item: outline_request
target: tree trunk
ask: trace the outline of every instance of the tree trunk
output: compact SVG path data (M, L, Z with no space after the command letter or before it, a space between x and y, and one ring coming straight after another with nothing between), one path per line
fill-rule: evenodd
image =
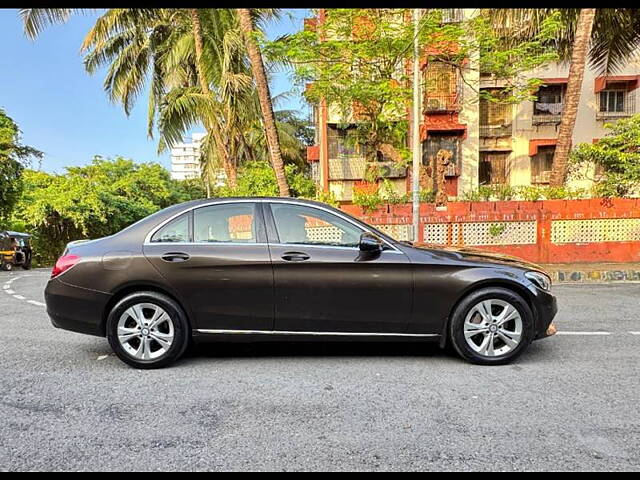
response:
M446 192L446 170L450 160L453 155L450 151L442 149L437 152L435 163L436 163L436 180L437 184L436 201L436 206L441 207L446 206L448 202L448 196Z
M202 60L203 45L202 34L200 19L197 9L190 9L195 46L196 66L198 81L203 94L210 95L213 93L209 87L206 77ZM228 185L232 188L237 187L237 172L235 166L231 160L224 141L220 133L220 129L208 122L204 122L208 133L212 135L214 140L215 146L226 173Z
M238 9L240 25L244 38L259 98L271 161L276 177L279 189L280 195L284 197L290 196L289 188L285 174L275 119L268 82L260 50L258 45L253 36L253 26L249 9Z
M568 169L568 161L581 93L584 74L596 9L581 9L577 23L574 43L572 49L572 54L567 88L560 127L553 162L550 184L554 186L561 186L566 182Z

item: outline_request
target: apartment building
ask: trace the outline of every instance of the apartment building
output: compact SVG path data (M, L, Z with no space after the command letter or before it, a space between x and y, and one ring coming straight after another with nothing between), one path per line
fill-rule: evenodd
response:
M502 83L480 73L477 67L478 59L472 56L462 69L438 61L422 62L421 71L423 89L421 126L422 156L421 188L432 189L435 183L433 171L435 155L442 148L454 153L446 172L446 190L450 198L459 197L481 185L503 184L512 186L545 185L549 183L552 162L564 103L569 65L558 63L527 73L532 77L544 81L536 95L538 100L512 105L488 102L478 94L484 89L501 89ZM343 202L352 201L354 188L362 184L367 160L346 139L348 132L337 127L342 121L337 111L323 103L314 106L316 145L308 148L307 157L319 186ZM640 76L640 62L631 62L614 75L605 78L589 67L586 71L573 139L573 143L594 142L605 135L604 123L636 114L636 93ZM391 182L398 193L405 194L411 191L410 169L399 168L392 162L386 162L383 176ZM475 14L475 9L445 9L443 22L459 22ZM587 187L592 181L587 179L571 179L568 184L573 187ZM596 180L598 172L593 171L589 177Z
M184 142L174 145L171 151L171 178L178 180L183 180L193 178L197 178L201 175L200 160L200 145L206 134L202 133L192 133L191 142Z
M538 100L525 102L511 106L480 101L480 143L478 176L480 184L547 185L550 179L552 162L567 88L569 64L553 64L529 73L531 77L540 79L544 82L536 94ZM640 61L632 61L615 74L605 77L599 76L597 71L588 66L585 72L573 138L573 145L595 142L606 134L605 124L637 114L636 96L640 78ZM594 170L587 173L587 178L570 178L568 184L573 187L589 187L599 174ZM500 88L499 83L487 78L481 78L481 88Z
M192 133L191 142L183 142L175 145L171 150L171 177L176 180L183 180L197 178L201 177L201 171L200 158L201 152L200 148L203 140L206 135L205 133ZM225 185L226 177L224 169L220 168L217 172L216 182L214 186L218 187Z

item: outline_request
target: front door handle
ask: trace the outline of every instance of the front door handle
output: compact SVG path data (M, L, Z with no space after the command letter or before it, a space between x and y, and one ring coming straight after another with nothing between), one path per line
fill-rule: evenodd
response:
M293 262L297 262L309 260L310 256L308 254L301 252L287 252L283 254L281 258L286 261Z
M190 259L189 255L185 253L177 253L173 252L171 253L167 253L161 256L162 260L166 261L167 262L182 262L186 261Z

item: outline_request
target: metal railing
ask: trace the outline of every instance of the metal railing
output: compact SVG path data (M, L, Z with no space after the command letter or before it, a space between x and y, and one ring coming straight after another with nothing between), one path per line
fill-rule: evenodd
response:
M507 125L480 125L479 129L479 133L480 137L504 137L512 135L512 125L511 124Z
M596 119L612 119L632 116L636 113L635 96L634 92L622 91L603 91L598 97L598 109L596 113ZM617 94L621 96L614 101L613 95ZM602 104L607 100L607 104ZM608 100L607 99L607 94L609 95Z

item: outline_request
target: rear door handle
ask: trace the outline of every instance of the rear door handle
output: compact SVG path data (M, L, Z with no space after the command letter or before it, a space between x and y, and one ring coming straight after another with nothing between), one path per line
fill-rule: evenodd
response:
M301 252L287 252L283 254L281 258L286 261L292 262L296 262L305 261L310 259L310 256L308 254Z
M186 261L190 259L189 255L185 253L175 253L171 252L173 253L167 253L161 256L162 260L166 261L167 262L182 262Z

